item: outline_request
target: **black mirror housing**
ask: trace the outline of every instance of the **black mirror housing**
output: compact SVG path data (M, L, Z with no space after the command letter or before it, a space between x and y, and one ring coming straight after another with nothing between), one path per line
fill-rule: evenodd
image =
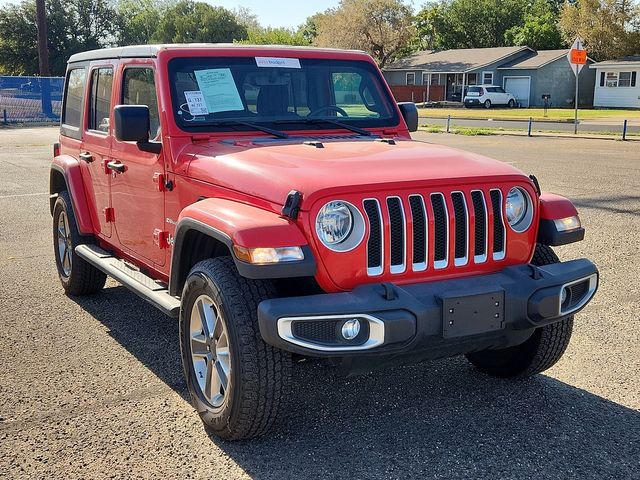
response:
M126 141L143 142L149 140L150 117L149 108L145 105L119 105L114 108L115 136L118 141Z
M407 126L409 131L413 132L417 131L418 127L418 113L416 105L412 102L399 102L398 106Z
M158 142L149 142L150 118L150 114L148 106L144 105L117 105L114 109L115 131L115 136L118 141L131 141L136 142L139 149L143 151L154 153L160 153L162 144Z

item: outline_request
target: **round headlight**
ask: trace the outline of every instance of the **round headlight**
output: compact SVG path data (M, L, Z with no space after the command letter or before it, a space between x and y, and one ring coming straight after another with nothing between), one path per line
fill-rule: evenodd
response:
M340 243L345 240L351 231L353 223L353 217L348 206L343 202L337 201L333 201L326 204L320 211L317 217L316 228L318 235L322 242L327 245L334 245Z
M316 230L318 237L323 244L328 248L335 251L347 251L353 249L361 242L364 235L364 220L362 215L356 207L348 202L336 200L337 201L330 201L321 208L316 218Z
M511 228L517 232L524 232L530 226L533 215L531 201L529 196L522 188L514 187L507 193L505 204L505 211L507 220Z

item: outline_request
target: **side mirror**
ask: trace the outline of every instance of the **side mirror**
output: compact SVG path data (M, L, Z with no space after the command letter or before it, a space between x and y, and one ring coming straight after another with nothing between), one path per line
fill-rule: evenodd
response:
M140 150L146 151L157 154L160 153L162 144L158 142L149 142L150 114L148 106L144 105L118 105L114 108L115 130L115 136L118 141L134 141Z
M415 132L418 128L418 113L416 105L412 102L399 102L398 106L410 132Z

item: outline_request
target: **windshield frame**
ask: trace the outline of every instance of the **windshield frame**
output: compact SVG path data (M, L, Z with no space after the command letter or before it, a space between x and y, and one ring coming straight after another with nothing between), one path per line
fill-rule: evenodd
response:
M401 118L397 104L391 93L387 84L379 69L373 63L363 59L342 58L338 55L334 58L323 56L295 56L287 55L287 58L298 58L302 62L306 61L345 64L354 64L371 75L371 79L376 85L381 101L386 103L391 116L380 118L355 118L340 116L328 116L300 117L299 123L293 119L289 122L280 123L278 119L253 121L249 118L243 117L232 117L218 120L238 120L277 130L288 132L297 131L327 131L344 130L345 128L338 125L333 125L329 122L308 122L307 119L324 119L333 120L362 129L398 129L401 125ZM253 59L253 56L243 55L206 55L204 51L202 55L175 56L170 58L166 64L167 77L171 102L170 114L174 123L181 132L195 134L257 133L256 128L245 127L241 125L227 126L213 125L217 119L210 123L199 125L185 125L178 116L177 110L181 104L178 98L178 93L174 79L175 70L184 63L222 60ZM225 63L221 63L219 67L224 68Z

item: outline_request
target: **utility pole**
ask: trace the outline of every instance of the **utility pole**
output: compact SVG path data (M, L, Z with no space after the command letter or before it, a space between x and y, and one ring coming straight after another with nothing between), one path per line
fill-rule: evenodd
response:
M36 0L36 14L38 41L39 74L42 78L40 79L42 111L48 117L53 117L51 98L49 73L49 64L47 40L47 32L46 13L45 0Z
M45 0L36 0L37 27L38 37L38 45L39 73L41 77L49 77L49 61L48 57L47 34L46 13Z

